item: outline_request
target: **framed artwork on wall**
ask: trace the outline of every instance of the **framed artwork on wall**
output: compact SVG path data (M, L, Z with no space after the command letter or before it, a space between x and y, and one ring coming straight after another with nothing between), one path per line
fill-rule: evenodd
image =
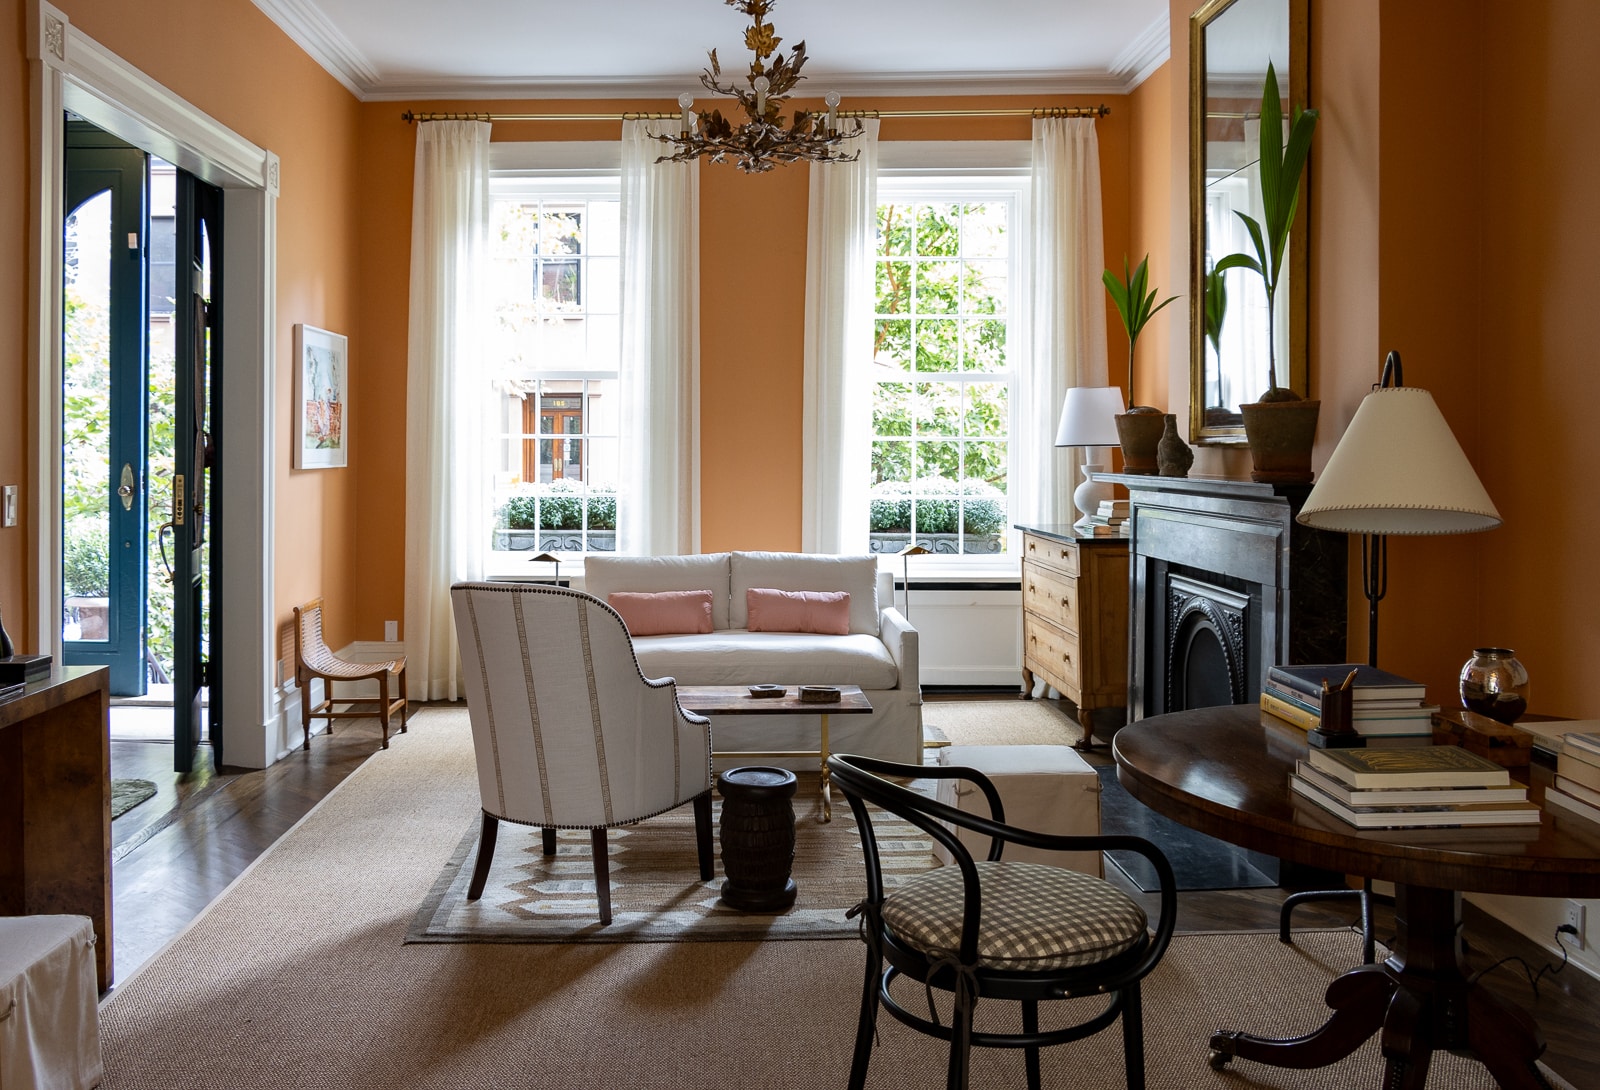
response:
M348 371L348 337L305 324L296 324L295 329L295 469L344 467L348 465L349 434Z

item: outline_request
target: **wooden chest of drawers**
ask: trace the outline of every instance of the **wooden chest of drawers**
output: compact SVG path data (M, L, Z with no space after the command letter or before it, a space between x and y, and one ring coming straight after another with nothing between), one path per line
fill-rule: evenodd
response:
M1080 747L1092 745L1097 722L1108 733L1125 720L1127 697L1129 554L1126 538L1081 538L1040 529L1023 527L1022 595L1023 599L1023 681L1030 695L1037 678L1042 678L1076 706L1086 735Z

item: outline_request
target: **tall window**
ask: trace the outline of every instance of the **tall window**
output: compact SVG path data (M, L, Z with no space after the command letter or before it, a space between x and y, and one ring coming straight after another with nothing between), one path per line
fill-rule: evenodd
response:
M490 245L490 281L494 318L489 343L495 385L500 394L500 441L494 470L495 522L485 570L491 574L527 574L528 555L614 550L618 461L618 363L620 355L620 207L616 177L495 179Z
M1015 344L1020 338L1012 301L1019 297L1016 238L1020 237L1021 182L880 179L876 260L872 470L869 528L872 551L891 554L914 542L939 554L990 555L1007 551L1009 461Z

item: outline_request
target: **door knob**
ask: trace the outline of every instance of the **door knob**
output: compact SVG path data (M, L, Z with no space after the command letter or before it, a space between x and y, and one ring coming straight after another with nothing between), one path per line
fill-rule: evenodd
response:
M134 485L135 481L134 475L130 464L125 463L121 470L119 486L116 491L121 500L124 510L131 510L135 491Z

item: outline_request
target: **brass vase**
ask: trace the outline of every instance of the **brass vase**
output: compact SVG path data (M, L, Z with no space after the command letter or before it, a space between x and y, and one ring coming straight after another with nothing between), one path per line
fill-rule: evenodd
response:
M1163 414L1153 408L1137 406L1115 418L1123 459L1123 468L1125 473L1154 475L1158 473L1157 449L1165 427Z
M1312 479L1311 460L1320 405L1319 400L1287 400L1241 404L1240 408L1253 465L1251 476L1253 481L1268 483L1309 483Z

